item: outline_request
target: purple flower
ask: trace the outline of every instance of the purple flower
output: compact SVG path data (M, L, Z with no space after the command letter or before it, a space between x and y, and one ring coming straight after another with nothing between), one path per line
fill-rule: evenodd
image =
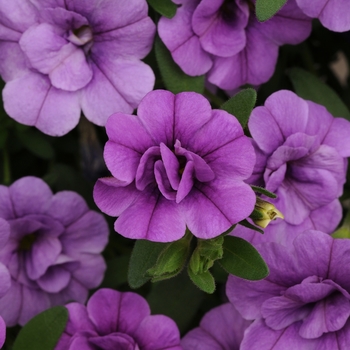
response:
M174 60L186 74L193 76L206 74L209 82L226 90L231 90L247 83L258 85L267 81L273 74L277 59L279 46L285 44L297 44L307 38L311 30L311 20L301 12L294 0L288 0L287 4L269 21L260 24L255 17L255 1L235 0L177 0L173 2L181 5L172 19L162 17L159 22L158 30L161 38L171 53Z
M150 315L150 309L145 299L137 294L132 292L120 292L110 289L100 289L92 295L88 302L86 307L78 303L71 303L66 306L69 312L69 319L64 332L55 349L56 350L86 350L103 349L110 350L114 349L127 350L171 350L178 350L182 349L180 345L180 336L179 331L174 321L166 316L162 315Z
M291 246L287 247L274 243L260 244L257 248L269 267L271 273L265 280L253 282L244 280L233 276L229 277L227 285L227 294L230 300L245 319L250 320L255 320L246 331L241 346L241 350L288 349L318 350L323 349L347 349L350 341L350 246L350 240L344 239L333 239L325 233L311 230L299 235Z
M313 18L318 18L325 27L331 30L338 32L344 32L350 30L350 16L349 5L350 5L348 0L315 0L311 1L307 0L296 0L297 4L304 13L309 16Z
M0 217L6 220L10 227L10 234L8 242L1 247L0 254L0 260L8 269L11 275L11 288L0 300L0 313L9 327L18 324L23 325L31 318L46 309L72 300L85 303L89 289L97 287L101 281L106 267L101 253L108 241L108 227L102 215L90 210L83 199L78 194L68 191L63 191L53 195L50 189L41 179L33 177L25 177L13 183L10 187L0 186Z
M227 303L215 308L206 313L202 319L199 327L192 330L184 336L181 342L184 350L239 350L245 329L249 326L251 322L244 319L230 303Z
M285 215L284 223L278 221L265 231L264 239L269 239L269 231L273 232L270 240L277 239L283 242L291 241L295 235L307 229L318 229L330 234L338 224L341 218L341 207L337 198L341 195L346 178L347 159L350 155L350 123L343 118L335 118L322 106L310 101L306 101L289 91L278 91L270 96L265 102L265 106L257 107L253 110L248 126L252 136L257 158L253 174L248 183L258 184L277 194L279 198L270 201Z
M104 157L107 165L113 177L99 179L94 188L94 200L101 210L111 216L119 216L115 224L115 230L125 237L137 239L147 239L152 241L167 242L178 240L185 234L186 226L197 237L207 239L217 236L236 223L247 217L254 210L255 196L250 187L244 182L252 173L255 161L255 155L249 139L244 134L242 128L236 118L222 110L212 110L209 103L201 94L186 92L175 95L167 91L160 90L149 93L140 103L137 116L118 113L111 116L107 122L106 128L109 139L105 146Z
M0 298L4 296L8 291L11 285L11 278L8 269L0 262ZM4 220L0 218L0 247L2 247L7 241L9 237L10 233L10 225ZM2 317L0 315L0 348L2 347L5 341L6 337L6 325Z
M89 120L98 125L105 125L108 116L117 111L129 113L136 107L145 94L153 89L154 75L150 67L139 60L147 55L151 48L156 27L147 14L148 8L146 0L16 0L10 1L0 0L0 73L7 83L3 92L4 103L7 113L18 122L28 125L34 125L43 132L55 136L60 136L72 130L77 124L82 111Z

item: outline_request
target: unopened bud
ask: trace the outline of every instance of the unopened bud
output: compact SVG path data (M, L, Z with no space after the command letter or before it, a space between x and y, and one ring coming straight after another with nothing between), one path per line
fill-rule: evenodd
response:
M255 224L260 227L262 228L266 228L271 221L276 219L279 218L284 219L284 215L271 203L267 201L260 199L262 198L257 197L255 208L251 216L250 216Z

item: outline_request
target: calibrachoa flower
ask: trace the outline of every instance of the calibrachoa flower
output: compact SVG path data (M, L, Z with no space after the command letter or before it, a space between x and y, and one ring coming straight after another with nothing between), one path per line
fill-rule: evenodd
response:
M266 279L254 282L230 276L227 285L227 294L230 300L245 319L255 320L245 333L241 346L241 350L294 349L308 350L331 349L347 349L350 341L350 245L350 239L333 239L327 234L317 231L310 231L299 235L291 246L285 247L276 243L267 243L256 246L269 267L270 273Z
M180 336L179 331L174 321L168 317L163 315L150 315L150 309L145 299L137 294L132 292L120 292L110 289L100 289L92 295L88 302L86 307L78 303L71 303L66 306L69 312L69 319L64 332L55 349L56 350L95 350L99 349L112 350L117 349L134 350L179 350L183 348L180 345Z
M309 17L305 16L297 6L294 0L288 0L287 4L271 19L263 23L258 22L255 15L255 0L177 0L173 2L180 5L175 16L171 19L163 17L159 20L158 30L161 38L171 53L174 60L186 74L193 76L206 74L209 82L225 90L231 90L247 83L258 85L267 81L273 74L277 59L279 46L286 44L297 44L307 38L311 30L311 22Z
M0 264L0 298L6 294L10 287L11 283L11 278L8 270L1 262ZM10 233L10 225L4 220L0 218L0 247L7 243ZM0 314L0 348L2 347L5 341L6 337L6 325L3 319Z
M146 0L16 0L12 1L0 0L0 72L3 78L7 82L3 94L5 109L10 116L19 122L28 125L34 125L43 132L55 136L60 136L68 132L77 125L82 111L89 120L98 125L105 125L108 116L117 111L132 112L145 94L153 89L155 76L149 66L140 61L151 49L156 26L147 15L148 9Z
M237 311L232 304L227 303L215 308L206 313L202 319L198 328L196 328L185 335L181 342L184 350L239 350L245 329L249 326L251 322L244 319L242 317Z
M106 128L109 139L105 146L104 157L107 165L113 177L99 179L94 188L94 200L101 210L111 216L119 216L115 224L115 230L125 237L163 242L179 240L185 233L186 226L197 237L207 239L217 236L236 223L247 217L254 210L255 196L250 187L243 182L252 174L255 161L255 155L249 139L244 134L242 128L236 118L222 110L212 110L209 103L201 94L186 92L175 95L168 91L158 90L148 94L140 103L137 116L116 113L108 119Z
M322 106L312 102L304 100L290 91L277 91L266 100L265 105L254 109L249 120L249 126L257 156L253 175L247 182L260 185L277 194L279 198L270 201L284 214L284 223L280 221L275 224L271 223L271 229L267 229L262 239L270 239L268 234L269 230L274 232L270 238L275 240L279 234L281 241L291 240L299 233L306 229L318 229L330 234L338 224L341 218L341 207L337 198L341 195L346 178L347 159L350 155L350 123L342 118L335 118Z
M18 323L22 325L37 314L52 306L65 303L72 300L85 303L89 289L97 287L101 282L105 269L105 263L100 253L108 242L108 227L102 215L90 210L81 196L74 192L63 191L53 195L49 187L41 179L33 177L25 177L13 183L10 187L0 186L0 218L5 219L10 226L10 234L8 242L1 247L0 254L0 260L8 269L11 275L11 288L0 300L0 313L9 327Z
M331 30L338 32L344 32L350 30L350 16L349 5L350 5L348 0L315 0L311 2L308 0L296 0L297 4L305 14L313 18L318 18L325 27Z

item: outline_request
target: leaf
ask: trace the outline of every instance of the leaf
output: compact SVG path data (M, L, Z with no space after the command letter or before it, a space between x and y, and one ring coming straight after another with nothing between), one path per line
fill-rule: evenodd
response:
M317 77L310 73L302 69L298 68L291 68L288 73L293 85L296 92L299 96L305 99L313 101L326 107L331 114L338 117L343 117L350 120L350 114L349 110L337 94L332 88L320 81Z
M21 330L18 335L13 347L13 350L53 350L55 347L65 328L68 318L68 310L62 306L56 306L41 313L29 321Z
M264 188L258 186L250 185L254 192L256 192L264 195L270 198L277 198L277 195L269 191Z
M255 90L251 88L243 90L239 92L223 104L220 108L224 110L236 117L244 129L247 124L252 111L255 105L257 97L257 94Z
M262 22L266 21L272 17L286 4L287 0L257 0L256 3L256 15L259 21Z
M159 37L157 37L155 41L155 49L156 59L159 66L160 73L164 83L165 87L170 91L176 94L183 91L194 91L199 93L203 93L204 89L204 81L205 83L204 75L192 77L185 74L177 64L173 60L171 54Z
M208 269L206 272L195 274L190 267L190 265L188 265L188 269L187 269L189 277L196 286L203 291L210 294L214 293L216 287L215 285L215 281Z
M255 248L250 243L239 237L231 236L226 236L224 244L224 254L222 259L217 261L228 273L249 280L259 280L265 278L269 273L268 267L263 259Z
M17 136L25 148L32 153L37 156L43 159L52 159L54 156L54 150L52 146L48 141L45 135L33 129L29 129L22 132L17 132Z
M177 7L171 0L147 0L148 4L157 12L163 16L170 18L174 17L176 13Z
M162 251L166 248L167 244L163 243L152 242L145 240L137 240L131 255L130 260L128 274L128 282L131 288L135 289L140 287L152 278L146 275L147 270L154 266L156 264L158 257Z
M258 280L263 278L267 276L268 272L267 266L262 258L258 252L250 243L239 237L231 236L225 238L224 247L224 255L222 259L218 262L225 270L231 274L247 279L252 280Z

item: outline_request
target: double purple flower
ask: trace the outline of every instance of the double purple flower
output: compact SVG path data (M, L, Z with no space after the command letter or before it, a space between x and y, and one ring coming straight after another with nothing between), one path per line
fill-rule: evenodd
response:
M254 321L245 332L240 350L298 349L303 350L336 349L347 349L350 341L350 239L333 239L327 234L317 231L310 231L299 235L290 246L286 247L276 243L267 243L256 246L269 267L271 274L264 280L253 282L230 276L227 283L227 295L232 303L245 319Z
M64 332L57 345L54 350L93 350L97 349L116 350L181 350L180 341L180 334L175 322L168 317L163 315L150 315L150 309L145 299L135 293L129 292L122 293L111 289L100 289L92 295L88 302L86 307L78 303L71 303L66 306L69 312L69 319Z
M0 186L0 234L10 228L9 239L1 244L0 255L0 262L8 268L11 276L11 286L9 290L0 300L0 313L8 326L23 324L40 312L55 305L60 305L72 300L84 303L87 298L89 289L95 288L101 283L106 266L101 254L108 241L108 227L102 215L90 210L83 199L78 194L68 191L63 191L53 195L50 189L41 179L33 177L25 177L13 183L10 187ZM8 226L1 225L4 220Z
M350 155L350 122L342 118L335 118L322 106L312 102L304 100L290 91L278 91L270 96L266 101L264 106L256 107L253 111L248 124L253 140L253 144L256 151L257 159L253 175L247 182L262 186L278 195L277 200L271 200L284 215L284 220L273 223L267 227L264 235L250 233L255 243L263 241L278 241L285 244L291 243L297 234L302 232L306 229L317 229L330 234L337 226L341 220L342 212L340 203L338 199L343 191L343 186L346 180L347 159ZM233 232L247 239L246 229L238 228Z
M245 84L259 85L267 81L273 74L277 60L279 47L284 44L297 44L307 38L311 30L311 23L310 18L303 14L294 0L288 0L287 4L271 19L263 23L258 22L255 15L255 0L175 0L176 4L180 5L175 16L171 19L163 17L159 20L158 30L161 38L171 53L174 60L186 74L193 76L206 74L209 82L225 90L235 89Z
M175 95L167 91L160 90L149 93L140 103L137 116L118 113L113 115L108 119L106 128L109 139L105 146L104 157L112 177L99 179L94 188L94 200L101 210L111 216L119 216L115 224L115 230L124 236L130 238L164 242L179 240L185 233L186 227L197 237L207 239L217 236L248 216L255 207L255 195L251 188L244 182L252 173L255 161L255 155L249 139L244 134L241 126L235 117L222 110L212 110L208 101L201 94L186 92Z
M105 125L108 116L117 111L132 112L146 93L153 89L155 75L149 66L139 60L148 54L152 46L156 26L147 15L148 9L146 0L16 0L10 1L0 0L0 74L7 83L3 93L5 109L10 116L20 123L35 126L43 132L57 137L67 133L77 125L82 111L90 121L98 125Z

